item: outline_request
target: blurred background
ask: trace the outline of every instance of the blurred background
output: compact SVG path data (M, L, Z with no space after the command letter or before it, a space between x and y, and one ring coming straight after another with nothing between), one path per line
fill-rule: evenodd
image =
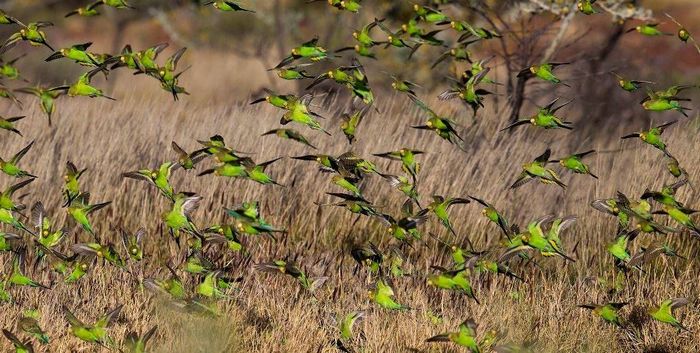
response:
M419 3L436 6L435 1L453 19L462 20L499 31L504 37L475 43L468 47L474 60L496 56L489 64L497 85L488 89L497 94L489 97L483 114L514 118L530 105L542 105L557 95L573 98L583 108L576 119L596 123L610 118L619 121L633 116L644 121L649 119L641 109L620 109L626 105L636 106L641 98L620 90L610 70L627 77L658 82L660 88L673 84L697 84L700 80L700 55L691 43L684 44L674 36L648 37L624 31L643 22L659 22L662 31L675 34L678 28L663 12L670 13L693 33L700 33L698 0L657 0L649 1L605 0L597 3L623 3L634 11L625 19L602 10L596 15L567 18L566 13L546 10L574 6L574 0L478 1L415 0ZM378 18L385 18L387 27L397 30L414 15L412 1L364 1L358 14L337 10L324 1L287 0L239 1L242 6L257 12L222 12L193 0L130 0L136 10L117 10L103 6L98 17L64 17L66 13L91 2L84 0L0 0L0 8L25 22L50 21L56 25L45 29L50 44L56 49L92 41L91 52L116 54L128 43L137 51L164 41L170 44L161 56L160 62L181 47L188 47L179 69L192 66L179 80L192 95L182 100L203 104L242 102L257 94L264 87L283 92L301 92L309 81L293 82L281 80L269 68L274 67L294 47L314 37L330 51L356 44L350 33ZM456 44L457 36L448 26L437 36L445 42L445 47L424 46L408 61L408 49L376 47L376 59L361 58L380 103L391 98L390 73L420 84L419 98L428 101L450 86L447 77L458 75L470 64L446 60L434 68L430 68L441 54ZM49 49L22 44L5 55L5 61L27 54L17 62L22 78L30 82L54 85L70 82L87 69L65 59L44 63L50 53ZM144 76L134 77L125 69L110 75L107 83L100 76L95 83L117 99L125 92L153 93L158 102L169 103L172 97L161 90L157 81ZM573 63L561 69L560 76L573 90L530 81L521 93L514 73L547 57L551 61ZM355 52L346 51L342 58L310 67L307 71L316 75L331 66L347 65ZM386 40L386 34L376 27L371 34L377 40ZM17 26L2 26L0 35L9 36ZM471 115L468 110L459 110L459 103L450 103L458 114ZM4 83L13 88L27 83ZM514 95L520 95L522 103L514 103ZM553 48L551 44L559 34L561 38Z

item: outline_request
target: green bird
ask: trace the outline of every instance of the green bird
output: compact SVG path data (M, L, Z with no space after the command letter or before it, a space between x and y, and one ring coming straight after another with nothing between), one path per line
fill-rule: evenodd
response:
M688 179L683 179L672 184L664 185L660 191L652 191L647 188L642 195L640 199L652 199L657 202L663 205L671 206L682 210L689 213L693 213L692 210L685 208L682 203L676 200L675 196L679 188L689 183Z
M170 210L163 213L161 218L172 236L179 241L180 237L180 232L183 231L192 235L199 235L197 228L191 220L190 215L193 211L197 209L202 199L203 198L192 193L185 193L181 192L174 195L174 200L172 208Z
M697 51L700 53L700 47L692 34L688 31L686 27L684 26L668 13L664 14L671 19L679 28L677 33L677 37L684 43L687 43L689 40L692 41Z
M364 319L364 312L360 311L353 311L344 316L340 323L339 327L340 333L341 338L345 340L351 340L353 337L353 328L355 323L359 320Z
M23 237L20 235L10 233L0 232L0 252L11 251L13 251L14 248L13 243L16 242L23 240Z
M501 274L517 280L524 281L524 279L513 272L507 264L507 260L500 258L496 261L492 260L475 260L473 263L473 268L476 274L487 273ZM481 255L475 255L477 258Z
M157 65L155 61L157 57L168 45L168 43L161 43L141 51L134 52L131 45L127 44L116 58L119 60L111 66L112 70L120 67L124 67L145 72L149 69L156 69Z
M287 275L292 277L298 281L302 287L310 292L313 292L325 283L328 277L311 278L306 275L297 264L292 261L277 260L265 263L259 263L254 266L256 270L267 273L274 273Z
M648 130L634 133L623 136L622 139L639 138L644 142L660 150L668 155L667 146L665 142L661 138L661 136L666 129L676 123L677 121L674 120L652 128Z
M112 100L117 100L113 98L105 95L102 90L91 85L91 79L95 74L104 70L103 66L85 73L80 76L77 81L70 85L65 85L52 88L51 91L66 91L69 97L83 96L93 98L100 97Z
M286 80L301 80L305 79L316 78L311 75L306 71L301 68L312 64L301 64L295 66L278 68L276 69L269 69L268 71L274 70L279 78Z
M76 44L68 48L63 48L55 52L44 61L49 62L61 58L66 58L74 61L82 65L91 66L99 66L103 63L100 62L100 58L96 55L87 51L92 44L92 42L86 42L88 43Z
M536 77L542 80L556 84L561 84L568 87L570 86L564 83L554 74L553 70L558 67L563 65L567 65L571 63L565 62L552 62L550 63L545 63L537 65L533 65L520 71L517 76L518 78L527 79L531 78Z
M429 116L429 118L424 125L414 126L410 126L415 129L428 130L434 131L438 136L463 150L465 149L462 138L455 129L453 125L457 125L451 118L442 117L437 114L424 103L416 98L410 97L417 106L426 112Z
M384 260L384 256L380 250L371 241L368 245L356 246L351 249L351 257L356 261L358 266L355 271L355 272L362 266L367 266L371 274L377 274L381 269L382 263Z
M86 231L94 237L95 233L91 223L88 217L91 214L111 204L111 201L90 205L90 193L85 192L80 194L70 201L67 210L68 214Z
M245 176L246 178L263 185L271 184L284 187L284 185L280 184L269 175L265 171L266 168L277 161L282 159L285 157L280 157L258 164L244 164L245 168Z
M162 293L168 295L172 299L178 300L185 299L187 295L185 287L181 279L177 274L174 269L169 266L166 266L171 274L169 278L165 280L161 280L152 278L148 278L143 281L144 286L149 289L158 293Z
M329 155L305 155L301 156L291 157L291 158L296 160L313 161L317 162L319 164L319 168L321 172L339 172L340 165L338 159Z
M632 257L629 251L629 245L639 234L639 229L629 230L623 229L616 237L614 241L606 246L606 250L613 256L615 260L618 265L622 264L626 265L630 261Z
M311 144L302 134L295 130L291 129L273 129L262 134L261 136L272 135L276 135L281 138L290 140L298 142L312 148L313 150L317 148Z
M398 176L390 175L386 174L382 174L382 177L386 179L392 187L402 192L410 200L414 202L420 207L419 196L416 183L414 177L411 181L408 177L402 175Z
M669 299L665 300L661 303L659 307L649 308L648 313L653 319L658 321L664 323L668 324L680 330L689 332L690 330L683 326L673 314L674 309L680 308L689 304L690 302L688 298L677 298L673 299Z
M414 238L418 240L423 239L418 227L419 226L427 221L429 214L429 209L423 209L417 213L413 214L411 207L404 207L403 213L404 213L403 217L397 220L391 216L385 214L384 218L388 224L387 233L391 235L398 240L402 242L409 242L410 238Z
M357 181L351 178L345 177L341 175L334 175L331 179L332 183L346 190L351 192L354 196L362 198L361 191L357 185Z
M536 127L547 129L560 129L572 130L572 122L564 121L560 118L556 116L556 112L574 101L570 100L558 106L555 105L559 98L557 98L545 106L539 108L537 113L529 118L524 119L520 119L512 123L499 131L503 131L508 130L521 125L530 124Z
M417 162L415 157L424 153L423 151L406 148L403 148L399 150L381 153L373 154L373 155L378 157L385 158L393 160L398 160L402 162L402 170L406 173L410 175L415 179L420 171L421 165Z
M378 21L375 17L375 21L379 27L387 36L385 48L391 47L402 48L410 48L411 50L409 56L409 60L413 53L421 46L415 43L413 46L403 39L401 37L403 33L403 30L399 30L394 32L381 22L376 22Z
M628 33L635 31L645 36L653 37L654 36L671 35L671 34L663 32L657 28L660 23L646 23L630 28L625 32Z
M227 297L225 293L219 288L219 283L218 278L222 275L222 271L216 270L210 272L206 274L204 278L195 288L195 292L199 295L209 298L223 298Z
M146 345L155 333L158 327L157 325L147 331L143 336L139 336L137 332L131 331L126 333L123 341L123 345L128 353L147 353Z
M422 20L430 23L434 23L438 25L450 23L449 16L437 9L417 4L413 4L413 9L417 17Z
M235 225L228 225L214 225L209 227L202 230L203 233L207 235L208 241L214 243L225 243L230 250L236 252L244 251L244 246L239 237L239 233Z
M195 165L206 157L202 150L197 150L190 153L187 152L174 141L172 141L171 146L178 156L178 165L186 170L190 170L194 169Z
M174 189L170 184L169 180L172 171L181 166L177 163L169 162L165 162L157 169L142 169L135 171L127 172L122 174L123 177L138 180L143 180L156 187L160 192L164 196L173 201L174 193Z
M56 107L55 100L57 99L65 93L65 91L49 87L36 86L34 87L28 87L22 88L15 90L18 92L35 95L39 100L41 110L46 114L48 120L49 126L51 126L52 120L52 115L56 112Z
M21 77L20 76L19 69L15 66L16 62L25 56L25 54L13 59L6 62L0 58L0 76L4 77L10 80L15 80Z
M477 336L477 323L472 319L468 319L459 325L459 331L440 334L427 339L426 342L451 342L463 347L467 348L470 353L481 353L482 350L476 336Z
M356 110L350 114L345 112L341 117L343 121L340 126L341 130L348 141L348 143L352 145L356 137L356 133L358 127L362 121L368 110L368 107L363 107L363 108Z
M666 168L670 174L677 178L679 178L683 176L687 176L687 171L686 173L685 169L680 166L680 162L674 157L667 153L665 159L666 157Z
M435 287L459 292L474 300L478 305L480 303L475 294L469 278L470 274L470 269L465 268L454 270L449 270L436 266L432 267L440 272L437 274L429 275L427 278L427 284Z
M348 194L336 193L329 192L328 195L340 198L343 200L335 203L327 204L316 204L320 206L325 206L327 205L343 207L355 214L363 215L371 217L378 217L383 220L384 214L377 210L374 205L370 202L361 197L352 194Z
M511 185L511 189L517 188L535 179L539 180L542 184L556 184L565 190L566 185L561 181L554 170L546 168L546 165L549 161L551 151L548 147L543 154L539 156L532 162L524 163L522 166L523 170L515 182Z
M586 156L596 152L595 150L591 150L584 152L571 155L566 157L549 161L551 163L558 163L565 168L575 173L580 174L586 174L596 179L599 179L596 175L591 172L589 166L582 162L582 159Z
M34 234L27 227L14 216L12 211L0 208L0 224L6 224L10 225L19 230L23 230L31 234Z
M656 214L666 214L678 223L689 230L696 237L700 238L700 229L696 225L690 214L698 211L678 208L672 205L668 205L664 204L662 207L662 210L654 212Z
M446 198L442 196L437 195L433 195L433 202L427 206L427 209L434 213L443 225L455 236L457 235L449 219L448 209L453 205L464 204L469 204L472 200L465 198Z
M471 53L468 49L469 45L474 43L477 41L469 41L465 42L458 42L457 45L444 51L433 63L429 68L433 69L448 58L452 58L453 62L472 62Z
M615 76L617 80L618 85L624 90L628 92L634 92L638 90L644 84L653 84L655 83L650 81L636 80L626 79L614 72L610 73Z
M597 12L593 6L593 4L597 1L595 0L578 0L577 3L577 9L582 13L586 15L591 15L597 13Z
M7 86L5 86L0 83L0 98L4 98L10 100L14 104L21 109L23 108L23 104L22 103ZM2 48L0 48L1 52Z
M52 249L59 245L70 231L68 227L65 227L61 229L54 229L52 220L46 214L45 209L42 202L36 202L31 209L32 224L38 229L36 241L45 248ZM44 255L40 248L36 250L40 259Z
M632 212L626 204L630 201L623 194L619 192L616 198L601 199L597 199L591 202L591 207L601 212L607 213L618 218L618 233L622 230L624 230L628 228L630 224L632 216Z
M39 312L36 310L25 310L22 316L17 323L17 327L21 330L27 334L32 336L36 339L43 344L49 344L49 337L46 333L40 326L38 321L40 317L39 316Z
M202 254L200 250L194 250L187 256L184 270L189 273L194 274L203 275L210 272L215 270L215 264L209 258Z
M41 28L53 26L53 23L44 21L32 22L26 25L18 21L15 22L21 26L20 31L12 34L0 48L0 50L13 45L21 40L29 42L33 46L45 46L52 51L55 51L47 42L46 34Z
M125 262L116 249L113 244L109 243L104 245L96 242L92 243L77 243L72 246L72 250L79 255L88 256L94 256L102 259L119 268L125 268Z
M654 95L654 93L650 92L648 97L642 102L642 106L645 110L657 112L670 111L670 110L677 111L681 113L686 117L688 117L686 111L691 109L686 107L681 106L680 99L660 98Z
M143 259L143 238L146 232L145 228L140 228L136 230L137 231L132 234L120 227L119 232L121 236L123 245L127 251L129 257L133 260L138 262Z
M118 9L125 9L123 8L135 9L134 7L130 6L126 0L99 0L97 1L107 6L112 7Z
M36 176L31 174L28 172L23 170L19 167L17 165L26 154L30 150L34 143L34 140L26 146L21 150L14 155L7 161L1 158L0 159L0 170L7 175L17 178L21 178L26 177L36 178Z
M97 11L97 7L102 4L102 0L96 1L88 5L82 7L78 7L78 8L68 13L63 17L67 18L76 15L84 17L92 17L101 14Z
M459 33L463 33L458 39L459 43L467 39L472 36L481 39L486 40L494 38L498 38L502 37L499 33L493 30L488 29L481 27L476 27L472 25L466 21L450 21L450 27Z
M559 256L571 262L577 262L574 259L563 253L558 243L552 240L550 235L544 233L543 225L552 221L552 216L544 216L528 224L528 230L520 236L520 239L524 245L515 247L511 249L505 254L502 256L507 257L506 254L517 253L527 249L533 249L538 251L541 255L546 257L553 256ZM563 225L562 229L567 226Z
M69 273L65 276L64 281L67 285L68 284L74 283L81 279L89 272L93 265L96 259L96 256L80 256L76 254L71 258L67 258L67 259L71 266Z
M233 1L227 0L216 0L214 1L207 1L201 5L206 6L211 5L218 10L225 12L237 12L239 11L255 13L255 11L243 8L240 5Z
M488 220L494 223L499 226L503 233L508 237L510 237L511 229L508 222L506 218L500 214L498 210L492 205L482 199L473 196L469 196L469 198L484 206L481 212Z
M318 36L296 47L291 50L291 55L283 59L275 68L275 69L284 67L296 60L302 58L306 58L314 62L324 60L328 58L327 50L324 48L318 45Z
M438 99L443 101L458 98L471 107L475 118L479 108L484 108L483 100L484 96L492 93L490 91L477 87L488 73L491 68L487 68L478 74L469 78L464 84L459 83L457 87L444 91L438 95Z
M330 5L340 10L348 11L352 13L358 13L361 7L361 0L326 0ZM308 3L320 1L325 1L323 0L310 0L306 2Z
M630 303L622 302L618 303L614 302L609 302L604 304L586 304L578 305L578 307L586 309L591 310L594 315L598 316L608 323L619 327L623 327L622 320L618 312L625 306Z
M20 116L8 118L4 118L0 116L0 129L6 130L15 133L20 136L22 136L21 132L15 127L15 122L16 122L26 117L24 116Z
M359 30L354 30L352 34L353 38L357 41L356 45L341 48L335 51L337 53L349 50L353 50L361 56L372 58L376 58L374 53L370 51L372 47L379 45L384 43L380 42L374 40L371 35L371 31L376 27L379 22L384 21L382 20L375 19L375 21L368 24Z
M313 130L317 130L322 132L329 136L331 135L328 131L324 129L315 117L320 116L317 114L309 111L306 105L297 103L295 103L282 117L280 120L280 125L285 125L291 122L294 122L308 127Z
M3 329L2 331L4 335L12 344L14 348L14 353L34 353L34 349L32 345L31 339L27 339L27 340L23 342L7 329Z
M26 208L24 205L15 202L12 198L13 194L17 191L29 184L35 180L34 178L30 178L15 184L2 191L0 194L0 208L11 211L16 212L21 211Z
M110 348L115 344L109 334L108 328L113 321L118 318L124 305L120 305L102 316L93 324L86 324L79 320L66 306L62 306L63 313L70 326L70 330L73 335L83 341L90 343L95 343Z
M408 310L411 308L398 303L394 298L395 294L393 289L389 283L385 280L381 278L376 281L375 288L368 291L368 297L378 305L382 308L390 310L394 310L403 311Z
M246 177L246 166L240 162L236 161L237 162L225 162L218 165L212 168L207 169L199 173L198 176L213 174L217 176L232 177L230 178ZM245 163L254 165L254 162L247 162Z
M25 274L25 259L26 249L20 249L14 257L12 261L12 269L11 273L7 276L7 283L18 286L26 286L34 288L51 289L50 287L35 281L26 275Z
M66 198L66 203L65 201L64 207L68 206L77 196L81 194L80 190L79 179L84 173L88 169L86 168L79 170L71 161L67 161L66 166L66 172L64 175L64 189L63 193Z
M313 99L313 95L309 94L304 95L300 97L291 94L283 95L278 94L266 88L262 88L266 95L260 98L256 99L249 103L251 105L257 104L263 102L265 102L273 106L278 108L287 110L291 110L297 102L301 102L301 105L308 105L311 101Z
M179 99L178 94L190 94L182 87L178 86L178 82L180 75L186 71L186 69L178 73L176 73L178 63L188 48L184 47L177 51L167 59L165 65L161 66L156 65L155 68L140 67L138 73L143 72L157 79L161 83L161 87L172 94L175 101Z
M0 24L4 25L11 24L17 24L21 23L21 22L12 16L11 16L4 11L0 9Z
M402 79L397 76L393 75L389 75L392 79L392 83L391 85L392 89L398 92L407 94L410 96L416 96L415 89L418 88L422 88L422 86L410 81Z

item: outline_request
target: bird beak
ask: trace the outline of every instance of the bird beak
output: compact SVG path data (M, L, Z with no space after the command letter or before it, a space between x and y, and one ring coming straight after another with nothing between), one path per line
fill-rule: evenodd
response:
M639 134L637 133L635 133L633 134L626 135L622 137L620 138L623 139L635 138L639 137Z

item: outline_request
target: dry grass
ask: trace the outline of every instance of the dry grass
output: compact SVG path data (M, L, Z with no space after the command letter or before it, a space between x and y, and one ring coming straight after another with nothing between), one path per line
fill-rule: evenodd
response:
M424 119L404 96L382 96L381 114L372 113L361 126L355 152L363 156L404 147L426 150L418 186L425 203L432 194L455 196L476 195L494 203L514 222L522 225L543 214L578 215L576 225L563 236L568 250L578 242L575 265L555 259L540 259L541 267L515 266L527 283L485 276L475 280L481 306L463 297L426 286L424 276L433 264L448 265L448 255L431 239L428 247L407 248L408 268L413 275L395 280L397 299L416 310L402 313L383 311L366 299L367 281L363 274L353 275L354 263L349 254L350 246L372 240L383 249L393 243L380 222L364 218L350 229L353 218L346 210L317 207L312 201L327 201L324 191L337 191L313 164L286 159L273 165L267 170L283 184L295 187L271 187L178 171L172 181L177 190L198 192L205 200L193 218L200 227L225 220L224 207L232 207L244 201L260 200L269 223L286 227L290 232L276 242L266 237L244 239L254 263L294 255L310 275L331 277L313 298L289 278L254 272L249 264L232 269L232 275L244 277L229 301L220 301L220 318L199 317L176 312L139 286L135 277L168 276L162 264L175 248L170 239L158 233L161 213L168 203L146 184L120 178L123 171L155 166L174 157L169 145L174 139L187 149L195 149L197 140L219 133L236 149L254 152L255 161L309 153L301 145L258 135L277 125L280 113L268 107L250 107L221 98L184 100L174 105L166 94L130 91L119 86L116 101L62 98L55 127L49 129L34 105L23 113L32 117L19 125L23 133L37 142L21 164L40 177L27 190L26 204L41 200L54 217L65 219L60 193L65 160L90 169L81 180L95 201L112 200L112 206L95 214L94 220L100 236L118 242L109 225L118 224L128 229L147 227L146 260L130 266L136 276L102 263L76 285L67 286L44 270L31 274L45 283L56 282L52 291L12 288L17 305L4 305L0 326L10 328L23 308L38 307L43 314L41 322L53 339L49 348L38 347L40 352L97 351L71 336L60 310L61 304L75 309L77 317L90 321L117 304L125 304L122 316L110 333L119 340L129 328L143 332L155 324L160 325L153 343L156 352L334 352L332 342L338 335L334 319L356 309L368 312L358 327L362 337L348 344L359 352L459 352L454 346L424 343L428 337L454 328L460 322L472 316L479 324L481 335L490 328L502 332L501 342L537 341L543 352L696 352L700 350L700 314L695 303L678 311L682 321L694 332L680 334L670 327L637 318L641 334L633 341L621 330L609 326L575 305L587 302L630 301L623 311L624 318L640 317L645 308L671 297L699 297L698 245L685 234L667 236L690 261L662 258L645 268L646 273L631 273L622 291L610 298L597 277L611 278L615 272L604 247L614 236L616 221L588 207L591 199L613 195L616 190L637 196L647 187L657 188L669 182L660 153L637 142L622 142L609 138L642 126L623 126L597 136L593 130L535 132L528 127L509 136L497 133L496 119L486 119L470 129L467 154L430 134L405 128ZM589 161L601 180L565 173L568 190L532 183L514 192L506 188L519 172L519 165L541 153L549 145L556 156L591 148L616 152L596 154ZM453 208L451 214L458 233L475 241L479 249L496 249L500 231L481 216L478 204ZM687 121L664 135L694 181L700 176L698 121ZM363 185L365 195L396 216L403 197L376 176ZM323 153L338 154L350 149L337 131L339 120L334 112L325 112L330 118L323 122L336 136L308 135ZM0 144L3 157L20 149L28 140L4 134ZM697 194L687 189L679 196L693 208ZM433 220L423 229L447 237L442 227ZM374 159L382 170L399 173L398 165ZM635 241L634 249L662 237L646 235ZM435 325L427 316L428 311L444 317L444 322ZM464 109L456 107L441 110L465 117ZM242 255L227 253L224 259L239 263ZM6 267L11 257L7 253L0 256ZM88 239L84 232L77 232L81 242Z

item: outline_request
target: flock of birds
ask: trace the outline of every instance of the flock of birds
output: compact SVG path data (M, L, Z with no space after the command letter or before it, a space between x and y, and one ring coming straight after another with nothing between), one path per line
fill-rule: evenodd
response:
M417 187L422 150L403 148L373 155L401 163L403 176L384 173L370 160L351 152L339 155L311 154L291 158L318 163L322 172L331 174L330 183L343 192L328 192L336 201L318 206L334 206L381 221L397 244L384 253L373 243L357 245L349 254L372 280L369 298L377 307L389 311L414 310L396 300L392 281L404 275L402 251L433 239L451 254L452 264L432 267L425 280L431 286L479 301L471 282L479 275L502 275L515 281L525 281L514 266L535 263L535 254L574 262L560 240L563 233L577 218L573 216L536 218L523 229L511 223L496 206L475 196L453 197L434 195L424 208ZM270 91L250 104L267 103L283 111L280 127L264 133L316 148L299 130L283 127L289 123L331 135L322 125L322 116L312 110L313 87L326 80L348 89L353 98L340 129L351 145L364 117L376 101L360 58L317 75L306 71L320 64L339 60L337 53L352 50L356 56L375 59L375 47L406 48L410 55L425 45L447 49L435 60L434 67L447 59L471 64L438 99L456 99L468 105L476 116L489 92L484 86L498 84L488 76L490 58L475 60L466 47L502 36L494 30L451 18L439 9L413 3L414 17L394 31L384 19L377 19L351 34L357 44L329 53L315 38L296 47L273 70L283 80L310 80L309 93L299 96ZM165 162L153 170L146 168L124 173L123 177L143 181L155 187L171 206L161 215L162 224L184 254L182 264L166 264L169 276L145 278L140 284L184 311L217 315L216 302L228 298L237 281L213 256L227 252L248 256L246 243L259 235L285 233L284 229L266 222L256 200L225 211L231 222L203 227L191 217L203 197L174 189L168 180L175 170L193 171L205 158L213 161L213 167L198 174L247 179L263 185L280 185L266 169L281 158L260 163L227 145L219 135L200 141L201 147L191 153L172 142L178 160ZM20 180L0 193L0 222L13 230L0 233L0 253L12 267L0 278L0 302L13 302L13 287L27 287L48 290L53 286L32 279L40 271L49 271L67 287L88 275L98 260L129 272L129 264L147 260L143 247L146 230L119 230L123 247L103 240L90 221L111 202L92 203L89 193L79 184L86 171L67 161L63 191L69 223L61 227L40 201L33 204L27 217L16 193L32 183L36 177L22 167L22 158L31 150L32 142L8 159L0 158L0 169L6 176ZM691 216L695 211L676 198L677 190L689 183L689 177L662 139L662 133L676 120L622 138L636 138L659 150L668 161L668 172L677 180L657 191L648 190L638 199L622 194L592 201L591 207L616 217L619 227L616 238L605 247L621 274L638 270L661 255L682 257L663 241L631 254L630 245L640 234L686 232L697 238L700 232ZM188 92L179 83L178 63L186 48L179 49L162 66L156 59L168 44L159 44L137 52L128 45L117 55L90 53L90 43L76 44L54 52L44 31L52 22L24 23L0 10L0 24L19 28L0 49L3 57L22 40L53 51L46 61L67 59L90 68L72 84L53 87L2 88L0 95L22 105L13 92L35 94L50 124L57 100L61 95L112 98L90 83L93 77L123 67L156 79L175 98ZM120 344L110 336L108 326L120 315L121 305L95 320L81 321L64 305L63 310L72 334L83 341L122 351L147 352L146 344L156 331L156 326L142 335L130 331ZM483 215L502 232L502 250L477 251L468 237L457 235L448 212L453 206L480 203ZM553 158L549 149L526 164L510 188L517 188L534 180L567 188L550 164L558 164L570 172L598 178L584 161L594 150ZM427 338L426 342L451 342L473 352L534 352L532 343L514 344L500 343L498 331L491 330L478 339L476 322L470 318L453 331ZM417 97L418 84L393 76L392 88L408 96L427 116L425 123L411 128L431 131L460 150L467 148L452 118L438 114ZM39 326L40 312L29 307L14 327L2 330L17 352L33 352L35 342L50 345L49 334ZM399 217L386 214L362 193L361 181L375 174L407 197ZM258 271L290 276L311 294L329 278L308 276L301 266L287 257L253 265ZM695 85L677 85L659 90L649 90L641 105L647 111L676 111L687 116L681 93ZM556 115L568 103L556 99L527 118L510 123L504 131L525 125L543 129L573 129L572 124ZM687 331L674 312L691 301L687 298L669 298L647 311L653 319ZM622 311L625 302L605 302L579 305L608 323L628 331ZM354 323L365 316L363 311L351 311L339 321L339 336L333 343L341 351L352 351ZM564 62L547 62L524 68L517 76L566 85L555 72ZM124 0L101 0L68 12L67 16L98 16L101 6L132 9ZM432 233L425 237L420 227L433 217L441 222L453 243ZM233 1L216 0L204 3L222 11L255 13ZM6 80L20 79L17 60L1 61L0 74ZM624 78L614 73L621 89L633 93L652 82ZM360 0L327 0L332 7L353 13L361 10ZM654 22L630 28L644 36L665 36ZM21 135L18 125L24 117L0 118L1 129ZM577 9L583 16L596 14L595 0L578 0ZM82 231L90 239L84 243L64 244L69 234ZM451 49L437 34L454 30L458 39ZM656 215L667 215L679 225L677 229L661 224ZM690 33L679 24L678 36L683 42L694 41ZM184 271L199 283L190 289L180 276ZM382 41L375 36L377 30L385 34Z

